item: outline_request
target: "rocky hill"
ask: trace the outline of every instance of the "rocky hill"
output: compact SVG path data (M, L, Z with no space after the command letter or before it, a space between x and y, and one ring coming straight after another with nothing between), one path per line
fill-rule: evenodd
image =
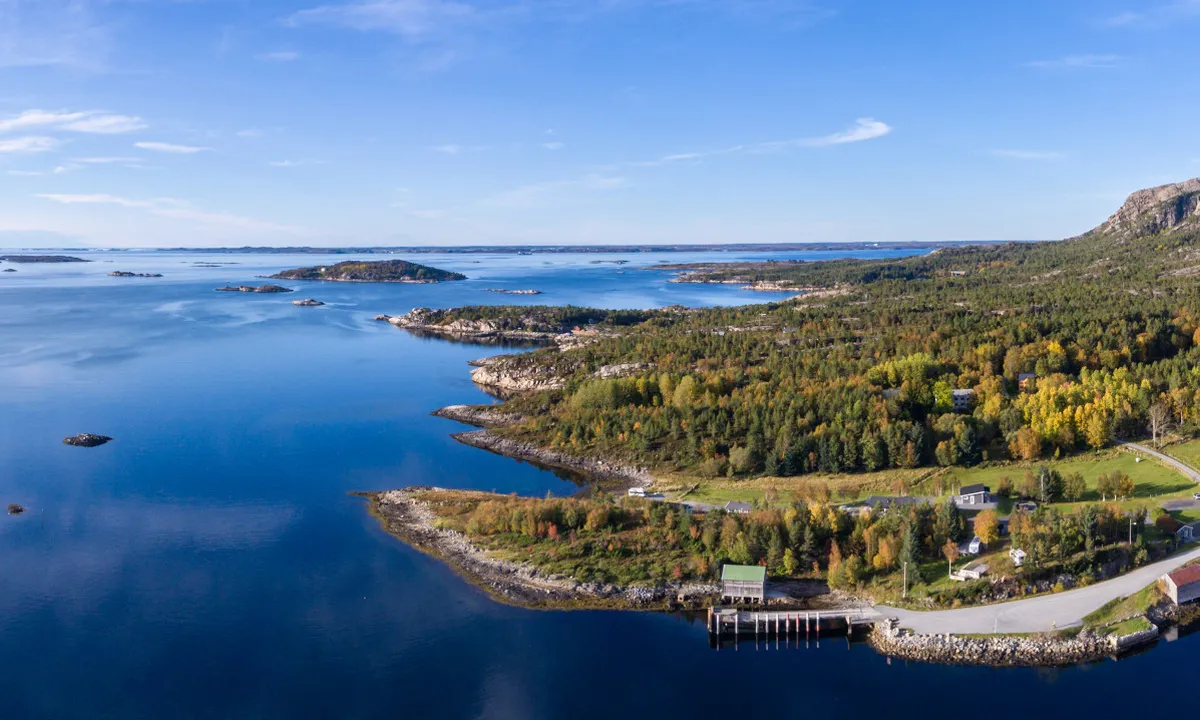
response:
M459 273L447 271L402 260L388 260L384 261L347 261L328 266L321 266L283 271L269 277L275 279L355 282L394 283L432 283L455 280L465 280L466 276Z
M1088 235L1102 234L1118 237L1138 237L1183 229L1195 229L1200 226L1200 178L1194 178L1187 181L1140 190L1132 193L1121 207L1100 226L1091 231Z

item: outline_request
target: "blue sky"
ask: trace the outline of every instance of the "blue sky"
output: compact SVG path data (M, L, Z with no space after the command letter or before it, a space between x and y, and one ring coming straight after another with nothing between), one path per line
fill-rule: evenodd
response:
M1200 176L1200 97L1195 76L1200 0L1015 0L1005 3L761 0L0 0L0 246L142 246L754 242L1049 239L1080 233L1103 220L1133 189Z

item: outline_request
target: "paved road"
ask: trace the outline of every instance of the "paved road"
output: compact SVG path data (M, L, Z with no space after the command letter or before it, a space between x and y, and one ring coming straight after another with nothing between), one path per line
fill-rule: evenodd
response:
M1186 477L1197 483L1200 483L1200 472L1186 464L1176 459L1142 444L1123 441L1116 441L1116 444L1146 454L1175 469Z
M1200 557L1200 547L1186 553L1135 570L1125 575L1086 587L1056 594L979 607L930 612L912 611L882 606L875 608L883 615L899 619L902 627L926 634L959 633L1025 633L1046 631L1078 625L1085 616L1112 600L1133 594L1150 584L1162 575Z

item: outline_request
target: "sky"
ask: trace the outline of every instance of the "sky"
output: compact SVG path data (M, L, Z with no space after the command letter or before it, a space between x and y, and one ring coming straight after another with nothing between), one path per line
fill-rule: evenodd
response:
M1081 233L1104 220L1132 190L1200 176L1200 94L1194 69L1200 59L1200 0L1010 0L1006 2L810 0L0 0L0 247L143 247L276 245L637 244L1057 239Z

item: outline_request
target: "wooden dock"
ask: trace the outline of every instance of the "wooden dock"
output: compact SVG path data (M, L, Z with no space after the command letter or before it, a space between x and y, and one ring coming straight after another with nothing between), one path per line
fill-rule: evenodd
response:
M872 608L862 608L811 610L749 611L730 608L710 607L708 611L708 628L710 635L717 637L731 636L735 638L749 636L765 638L814 638L819 640L823 630L827 633L838 632L849 635L858 627L872 626L883 617Z

